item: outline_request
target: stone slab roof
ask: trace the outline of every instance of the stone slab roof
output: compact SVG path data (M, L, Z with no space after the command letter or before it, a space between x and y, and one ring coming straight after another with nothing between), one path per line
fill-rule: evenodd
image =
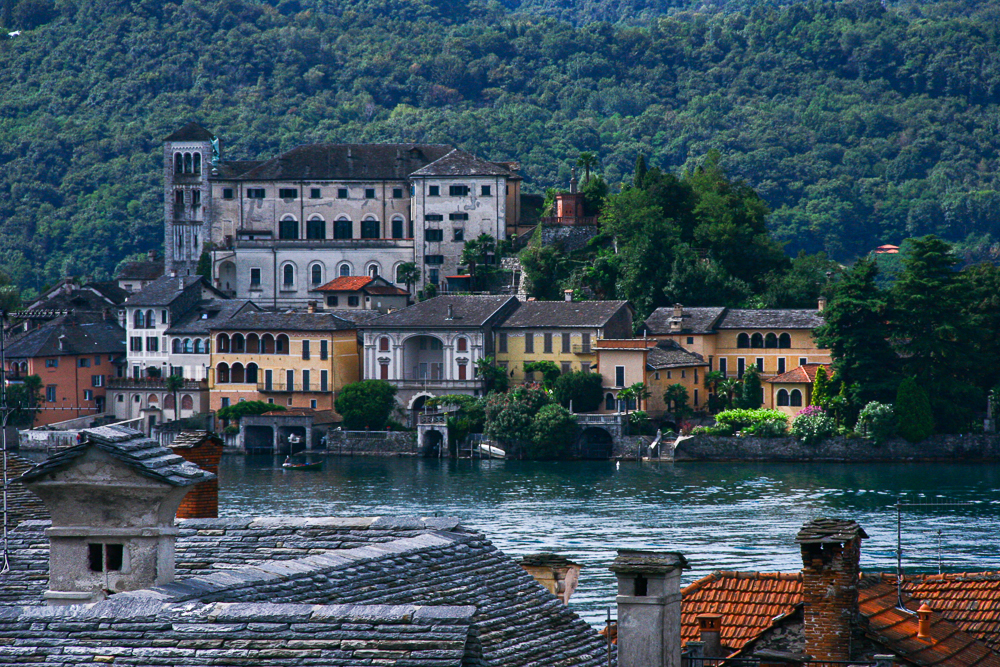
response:
M370 329L421 328L458 328L481 327L492 321L505 310L518 303L516 297L505 295L446 295L433 298L383 316L367 323L364 328ZM449 305L453 317L449 320Z
M383 316L381 312L376 310L356 309L330 309L325 311L347 321L355 323L357 325L361 325Z
M63 450L31 468L19 478L23 482L31 482L69 466L78 458L94 447L132 468L142 475L175 486L189 486L214 478L214 475L185 460L138 430L126 427L111 425L81 431L86 439L84 443Z
M825 323L817 309L804 310L784 309L759 310L747 309L727 309L725 314L716 327L720 329L814 329Z
M26 662L45 665L85 664L144 665L207 665L230 664L276 667L305 665L348 666L383 664L435 667L483 665L480 645L471 627L473 607L401 605L338 605L217 603L204 605L181 605L146 601L113 599L91 606L0 608L0 660L6 664Z
M230 319L213 324L210 330L239 331L331 331L353 329L358 328L355 322L346 320L328 311L312 313L291 311L287 312L277 312L253 310L245 310Z
M709 366L702 356L688 351L672 340L659 341L656 347L650 349L647 358L647 368L653 370L668 368L677 368L697 366Z
M817 370L821 366L825 367L829 377L831 373L831 365L827 364L803 364L783 374L770 378L767 382L774 383L813 384L814 383Z
M166 333L172 335L190 334L195 335L208 335L212 327L224 322L245 310L260 310L251 300L221 299L203 300L171 324Z
M148 284L140 291L135 293L127 299L124 305L128 307L137 306L154 306L158 307L167 306L181 296L184 292L200 283L202 287L206 287L217 293L220 298L224 296L208 284L202 276L173 276L165 275Z
M223 444L222 438L216 434L212 432L204 430L184 430L179 433L170 444L170 450L181 448L194 448L199 446L207 441L211 441L220 446Z
M8 451L7 456L8 502L9 527L14 527L24 521L31 520L50 520L49 511L38 496L26 488L18 478L25 472L33 467L34 463Z
M132 261L124 263L119 269L115 276L115 280L131 280L152 281L164 275L164 262L161 258L152 260Z
M196 122L190 122L163 139L164 142L173 141L209 141L215 137L212 133Z
M410 175L416 177L478 176L508 176L512 173L506 168L497 164L483 160L465 151L455 148L446 155L415 171Z
M211 166L212 172L212 178L233 179L261 165L264 162L257 160L227 160Z
M653 335L658 335L674 333L693 334L691 333L703 334L714 333L717 323L727 309L720 307L690 308L684 308L682 315L682 326L681 331L670 331L669 321L673 316L673 307L663 307L653 311L644 323L647 331Z
M628 308L628 301L527 301L519 304L516 310L504 320L500 326L505 329L510 328L599 328L604 326L623 308Z
M803 525L796 536L796 542L800 544L817 544L844 543L859 538L868 538L868 536L857 522L850 520L846 520L823 518L817 518Z
M10 359L19 359L54 356L107 354L108 355L125 355L125 332L114 317L106 320L101 313L81 312L63 315L51 320L32 330L19 335L6 343L5 355Z
M266 161L233 178L250 181L259 180L339 180L371 181L380 180L407 180L412 173L448 154L452 150L451 146L440 144L311 144L297 147Z

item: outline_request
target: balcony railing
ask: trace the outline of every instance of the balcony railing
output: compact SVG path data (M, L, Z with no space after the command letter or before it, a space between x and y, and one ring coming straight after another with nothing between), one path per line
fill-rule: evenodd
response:
M593 354L593 349L592 345L588 344L586 345L577 343L572 345L572 352L575 354Z
M413 248L413 239L378 239L374 238L338 239L270 239L238 239L234 242L235 248L257 249L266 248L338 249L365 248Z
M154 389L165 390L167 378L108 378L108 388L119 389ZM202 380L184 379L180 390L192 390L207 389L207 380Z
M320 394L330 393L330 389L315 385L310 384L309 388L303 388L301 384L289 386L285 383L275 383L257 382L257 388L258 392L265 393L278 393L282 394L297 393L322 393Z

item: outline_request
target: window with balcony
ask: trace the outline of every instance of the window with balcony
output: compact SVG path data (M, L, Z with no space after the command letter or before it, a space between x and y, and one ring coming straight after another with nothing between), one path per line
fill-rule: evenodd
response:
M286 240L294 240L298 238L298 224L296 220L292 219L284 219L279 222L279 239Z
M379 221L374 219L369 218L362 221L361 226L361 237L367 239L375 239L379 238Z
M392 238L395 239L400 239L404 238L404 219L400 217L394 217L391 224Z
M325 221L321 218L314 218L307 221L307 239L320 240L325 238Z

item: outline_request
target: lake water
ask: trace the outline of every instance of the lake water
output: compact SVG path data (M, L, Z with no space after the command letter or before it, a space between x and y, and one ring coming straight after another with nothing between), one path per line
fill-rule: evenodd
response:
M904 570L936 573L940 559L945 571L1000 570L1000 471L992 464L878 464L874 465L699 463L464 461L404 458L327 458L321 472L283 471L274 458L226 455L220 467L220 516L274 515L309 516L444 515L460 517L464 525L480 530L511 557L548 550L585 565L571 607L595 625L601 623L608 606L614 605L614 581L607 568L620 546L681 551L692 564L682 580L686 584L715 570L796 571L802 566L793 537L803 522L821 516L858 520L870 537L862 546L862 567L867 571L895 570L896 498L923 505L902 508ZM940 502L970 504L927 506Z

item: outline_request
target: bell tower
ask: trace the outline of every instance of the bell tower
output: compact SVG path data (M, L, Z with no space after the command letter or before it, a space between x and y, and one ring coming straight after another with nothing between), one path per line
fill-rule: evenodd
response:
M165 231L164 244L165 272L183 276L194 274L205 242L211 239L210 221L206 216L210 202L211 192L209 180L209 172L218 147L218 141L208 130L196 123L192 122L164 138L164 199Z

